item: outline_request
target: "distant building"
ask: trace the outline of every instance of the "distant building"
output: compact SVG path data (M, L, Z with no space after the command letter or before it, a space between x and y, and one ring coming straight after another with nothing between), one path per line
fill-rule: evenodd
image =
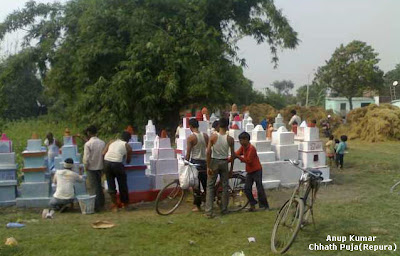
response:
M350 105L348 99L344 97L326 97L325 100L325 109L328 110L332 110L337 114L343 117L347 115L347 114L350 110ZM376 97L355 97L352 99L353 109L354 109L367 106L371 104L375 104L379 105L380 101L379 100L379 96L374 96Z

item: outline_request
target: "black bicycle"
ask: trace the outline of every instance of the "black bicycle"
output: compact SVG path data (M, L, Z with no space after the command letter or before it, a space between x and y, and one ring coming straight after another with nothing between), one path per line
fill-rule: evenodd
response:
M182 189L179 182L179 179L177 179L165 186L158 194L156 199L155 208L156 212L160 215L168 215L173 213L181 204L188 193L189 189ZM245 208L249 203L249 202L244 192L245 181L245 177L242 172L233 172L232 176L229 179L229 196L228 211L232 212L236 212L241 210ZM222 192L222 186L221 182L217 182L215 186L216 196L215 200L219 206L221 204ZM205 191L202 194L202 201L205 202ZM194 166L194 164L187 162L187 164Z
M315 228L315 223L313 213L313 206L316 199L316 195L323 179L321 170L315 169L304 169L298 166L298 161L289 160L291 164L299 168L302 172L299 182L293 192L291 197L280 209L273 228L271 239L271 248L273 252L281 254L285 253L290 247L294 241L301 227L302 227L309 223L310 217Z

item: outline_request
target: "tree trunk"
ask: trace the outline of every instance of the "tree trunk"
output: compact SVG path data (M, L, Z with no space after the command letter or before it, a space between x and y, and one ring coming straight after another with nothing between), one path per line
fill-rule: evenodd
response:
M352 97L349 97L348 99L349 101L350 111L353 110Z

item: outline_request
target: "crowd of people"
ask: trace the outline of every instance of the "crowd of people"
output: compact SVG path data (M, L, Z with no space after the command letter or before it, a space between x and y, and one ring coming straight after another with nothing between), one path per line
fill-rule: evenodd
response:
M233 171L235 158L245 163L246 178L244 191L250 203L249 211L255 211L257 203L260 209L269 210L269 204L262 183L262 167L256 149L250 142L250 134L244 131L239 135L240 147L235 153L234 148L234 139L228 135L228 131L230 122L228 118L223 117L213 123L210 136L199 131L199 121L193 118L189 120L189 127L192 133L187 140L187 149L185 159L196 165L198 170L199 186L193 189L193 212L201 211L202 197L201 186L206 194L205 215L210 218L215 216L213 207L215 195L215 186L218 176L222 185L221 213L226 215L229 197L228 191L229 187L228 181ZM111 202L111 209L114 213L120 209L136 209L129 206L129 197L127 179L123 163L124 157L129 163L132 151L128 143L131 137L131 132L123 131L119 139L113 140L107 144L97 137L97 130L95 126L89 126L85 132L86 137L78 136L85 141L84 147L83 162L86 171L89 194L96 195L95 204L95 211L104 210L105 202L102 183L102 174L105 173ZM43 217L52 218L55 210L62 211L70 206L74 199L74 182L84 182L83 177L72 171L73 165L73 159L65 159L63 170L57 170L54 176L54 181L57 185L56 191L50 203L50 209L43 210ZM330 135L329 140L326 144L326 152L331 165L335 162L338 168L343 168L344 154L347 147L347 135L340 136L340 141ZM61 145L50 132L46 137L45 143L49 150L49 162L54 165L54 157ZM297 133L297 126L301 121L295 110L291 110L292 117L289 122L293 132ZM252 188L255 182L257 189L258 201L253 197ZM266 127L272 126L264 119L261 124ZM313 120L308 124L315 127L317 121ZM119 190L119 200L117 200L117 186L115 181L117 181ZM178 136L182 122L175 132Z

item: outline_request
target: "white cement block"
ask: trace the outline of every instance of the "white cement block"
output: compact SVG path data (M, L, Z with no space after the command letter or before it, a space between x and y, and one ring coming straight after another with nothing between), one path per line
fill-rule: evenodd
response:
M176 174L168 174L154 175L150 175L151 181L151 185L153 189L160 190L170 183L176 179L180 178L179 177L178 173L174 173Z
M177 158L176 157L175 150L171 148L169 149L158 149L154 148L153 150L152 148L152 155L154 160L171 159Z
M298 142L298 147L300 151L321 151L323 150L323 146L322 141L302 141Z
M238 138L239 136L242 132L241 130L234 129L230 129L228 132L229 136L233 137L236 141L240 139Z
M275 161L277 162L264 163L262 164L263 170L263 181L274 180L280 180L282 186L283 185L294 184L298 183L300 177L302 172L296 167L285 161Z
M183 139L179 138L177 141L177 149L184 150L186 150L187 146L187 139Z
M148 124L146 126L146 133L150 132L154 132L155 134L156 130L155 127L152 122L152 120L148 120Z
M176 159L167 159L157 160L151 159L150 162L151 170L151 174L156 175L161 174L165 174L178 173L178 160Z
M331 181L330 176L330 168L327 166L323 167L319 167L318 170L320 170L322 172L323 182L325 182L323 181L327 182Z
M254 128L254 124L253 123L249 123L244 126L245 127L245 131L251 134Z
M261 163L272 162L276 161L276 156L275 152L271 151L267 152L261 152L257 153L258 156Z
M299 151L299 159L302 160L303 164L302 166L305 168L314 168L324 166L326 166L326 156L324 151L313 151L307 152L303 151Z
M242 130L242 122L240 121L232 121L231 123L231 127L232 126L236 124L238 126L239 130Z
M304 141L319 141L319 129L315 127L305 127L304 130Z
M262 182L264 189L272 189L279 188L281 181L279 180L263 180Z
M254 129L252 132L252 133L251 137L252 141L265 141L266 139L266 131L264 130L259 130Z
M154 132L147 132L144 136L144 141L148 140L150 141L154 141L156 137L156 133Z
M41 139L29 139L27 142L27 151L36 152L41 151L42 141Z
M292 132L272 132L272 144L275 145L289 145L294 144L294 133Z
M281 161L286 160L297 160L298 158L298 145L294 144L290 144L292 145L272 145L272 149L275 153L276 151L276 158Z
M149 141L150 140L145 140L144 142L143 149L153 149L154 147L154 142L153 140Z
M0 156L0 163L3 165L11 165L15 164L15 152L10 152L12 153L1 153Z
M257 152L261 153L262 152L271 151L271 141L263 140L265 141L255 141L251 140L250 143L256 148Z
M155 141L154 142L154 148L171 148L171 142L170 138L164 138L156 137Z
M188 128L180 128L179 131L179 138L182 139L187 139L192 133L190 129Z

